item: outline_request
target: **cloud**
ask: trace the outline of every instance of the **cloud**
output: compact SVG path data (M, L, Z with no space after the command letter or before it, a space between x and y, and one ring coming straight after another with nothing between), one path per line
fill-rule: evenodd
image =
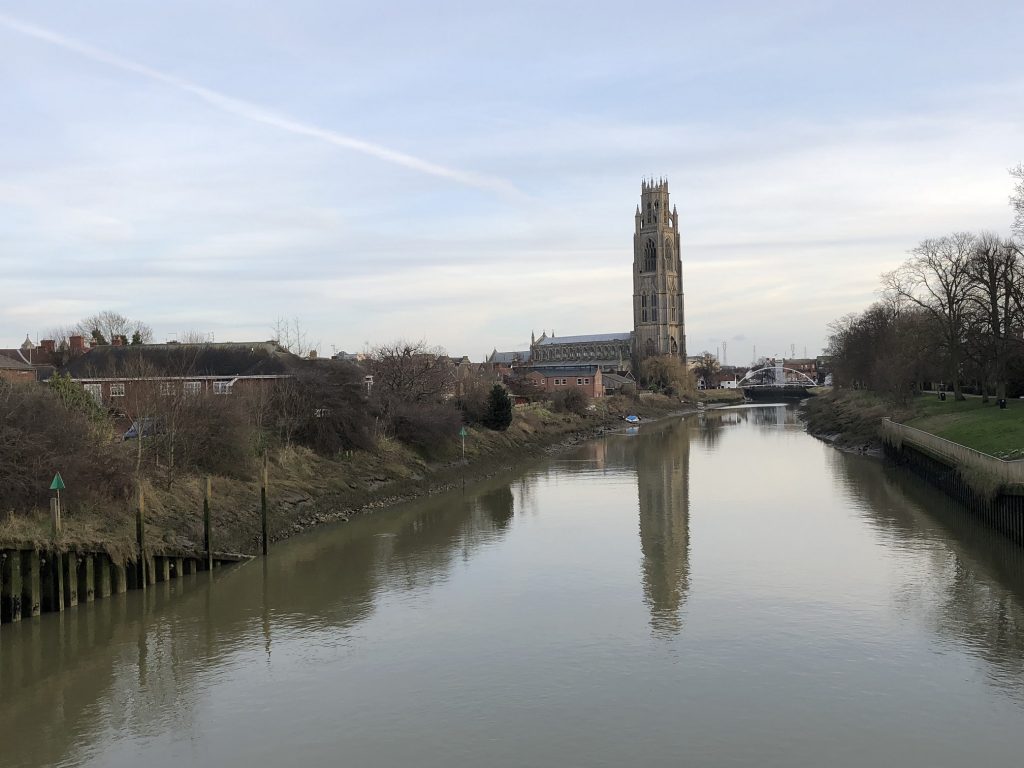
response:
M48 29L24 22L0 13L0 24L15 32L77 54L92 60L141 76L195 96L217 109L253 122L264 124L293 134L313 138L332 145L357 152L428 175L456 182L468 186L491 191L514 197L523 197L522 193L511 183L501 178L459 170L425 160L397 150L294 119L252 103L238 99L133 61L98 49Z

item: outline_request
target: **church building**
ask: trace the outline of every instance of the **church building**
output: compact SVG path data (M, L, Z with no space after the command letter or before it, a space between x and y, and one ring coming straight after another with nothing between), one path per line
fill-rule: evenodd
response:
M678 215L674 207L670 208L668 180L642 181L640 202L636 209L633 242L632 284L633 288L633 331L558 337L544 333L538 338L531 335L530 349L512 353L492 352L487 359L488 363L510 364L538 369L594 367L608 373L628 371L646 357L668 355L676 356L685 363L686 355L682 272Z

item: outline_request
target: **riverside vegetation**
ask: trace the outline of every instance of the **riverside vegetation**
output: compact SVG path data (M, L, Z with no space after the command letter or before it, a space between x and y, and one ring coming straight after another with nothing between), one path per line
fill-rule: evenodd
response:
M52 543L48 511L50 478L59 470L64 478L64 528L57 546L102 549L122 560L133 551L135 497L141 488L146 500L148 546L173 550L199 550L202 546L202 502L206 477L212 478L213 547L220 551L255 552L259 547L259 474L265 459L270 480L270 539L281 539L321 522L344 519L361 510L448 488L498 471L520 460L619 426L624 415L659 416L678 410L696 396L681 364L668 376L669 386L641 397L635 392L591 401L574 388L550 399L535 391L527 404L514 409L507 391L482 374L463 378L457 399L444 396L446 371L422 345L398 344L378 349L369 363L375 382L369 397L363 385L364 369L341 361L311 361L304 371L263 391L229 397L167 395L139 390L125 406L135 421L154 425L154 434L123 442L112 418L76 383L58 376L49 385L0 383L0 542L27 545ZM466 429L464 464L459 431Z

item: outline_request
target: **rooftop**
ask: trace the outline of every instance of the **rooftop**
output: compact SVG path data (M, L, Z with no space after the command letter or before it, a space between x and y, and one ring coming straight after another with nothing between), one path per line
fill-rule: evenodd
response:
M597 334L556 337L546 337L541 339L536 343L540 345L572 344L577 343L591 343L615 341L630 341L632 333L628 331L624 332Z

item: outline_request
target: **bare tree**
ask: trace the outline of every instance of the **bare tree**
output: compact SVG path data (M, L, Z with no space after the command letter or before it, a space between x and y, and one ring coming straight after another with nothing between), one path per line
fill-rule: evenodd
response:
M104 310L92 315L81 319L73 328L74 332L87 338L99 336L103 342L112 343L116 336L125 336L136 343L150 343L153 339L153 331L147 324L133 320L115 311L109 310Z
M278 346L300 357L307 357L311 352L319 351L320 343L311 343L306 332L303 328L298 317L289 318L279 317L275 320L272 330L273 334L272 339Z
M693 370L694 375L703 380L706 388L710 389L717 386L717 379L721 369L719 361L715 355L708 351L703 351Z
M376 347L371 353L368 365L374 377L373 394L383 417L388 417L397 403L420 404L439 401L453 389L455 370L446 357L443 348L428 346L424 340L413 343L400 340L390 344Z
M1014 331L1021 326L1021 302L1022 270L1018 254L1009 242L991 233L982 233L977 237L973 253L968 265L968 273L972 284L969 299L973 311L971 319L977 341L972 350L983 374L983 395L988 396L987 382L994 379L997 398L1005 398L1007 370L1010 354L1021 344Z
M1011 196L1010 201L1015 213L1015 220L1013 226L1014 233L1019 237L1024 239L1024 162L1009 170L1012 177L1016 180L1016 184L1014 192Z
M961 369L964 358L964 345L970 311L972 287L970 267L975 252L976 236L968 232L958 232L943 237L924 240L911 253L911 257L899 268L882 276L885 291L895 300L906 300L934 317L947 358L947 373L953 384L955 399L962 400Z
M202 344L209 343L212 335L195 329L190 329L180 333L177 338L177 342L184 344Z

